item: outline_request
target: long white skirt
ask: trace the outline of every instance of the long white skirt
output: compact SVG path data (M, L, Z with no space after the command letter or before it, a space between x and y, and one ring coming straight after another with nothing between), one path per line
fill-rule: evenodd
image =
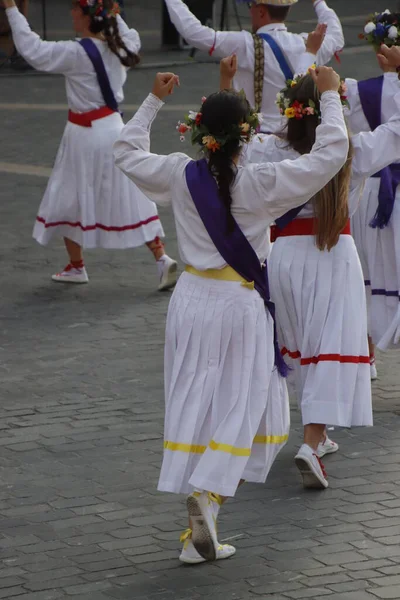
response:
M343 427L372 425L372 412L369 356L367 338L367 323L366 304L362 272L354 241L350 235L342 235L337 245L329 252L321 252L315 245L314 236L298 236L278 238L274 244L269 260L269 268L271 296L276 306L279 341L293 369L293 378L304 425L311 423L329 424Z
M121 249L139 246L164 234L157 212L156 206L115 166L113 156L113 145L124 125L121 117L117 112L104 118L94 121L89 129L68 122L65 128L52 173L43 199L40 206L32 237L45 246L54 235L66 237L86 248L101 247L111 249Z
M287 441L290 422L289 404L286 383L274 368L273 323L258 293L243 286L238 282L215 281L184 273L179 280L169 306L166 331L165 360L165 385L166 405L164 455L158 490L188 494L195 489L211 491L226 496L233 496L241 479L251 482L264 482L277 454Z
M369 332L374 343L383 351L397 346L400 342L400 195L398 194L390 221L384 229L372 228L368 225L377 211L380 180L376 178L370 178L366 183L361 201L357 210L352 219L352 232L360 256L366 287L368 312L369 316Z

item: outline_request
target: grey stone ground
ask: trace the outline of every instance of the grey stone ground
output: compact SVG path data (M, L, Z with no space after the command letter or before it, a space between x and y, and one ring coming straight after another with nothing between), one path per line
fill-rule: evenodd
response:
M65 110L33 110L25 108L9 110L2 109L0 160L0 272L0 364L1 384L0 429L0 599L53 600L74 597L84 600L206 600L292 599L328 597L332 600L361 600L400 597L400 393L399 360L395 352L378 358L380 378L374 386L375 428L334 432L342 451L326 460L331 488L319 494L302 490L292 457L302 437L297 410L293 410L293 428L289 444L281 454L265 486L246 485L221 513L221 538L233 540L239 552L229 561L187 569L178 563L179 534L186 526L182 498L156 493L162 446L163 396L162 366L163 330L169 295L155 293L156 275L148 250L86 253L91 285L69 288L52 284L48 276L66 262L60 241L45 250L30 239L35 214L47 180L41 175L26 175L29 166L51 167L65 121ZM217 88L218 69L213 65L181 65L182 87L154 126L154 151L165 152L182 149L173 126L182 113L181 105L196 106L201 96ZM63 78L37 75L8 75L0 78L0 103L64 104ZM142 69L130 75L126 90L127 103L138 104L150 87L155 69ZM367 53L344 54L341 72L361 77L375 73ZM361 15L375 3L332 1L346 17ZM158 29L157 9L138 5L137 18L143 28ZM170 213L162 210L170 254L177 255L175 232ZM152 63L165 61L153 33L144 40ZM346 35L353 43L360 17L346 20ZM52 28L62 29L65 25L51 12ZM185 54L172 53L167 60L184 61Z

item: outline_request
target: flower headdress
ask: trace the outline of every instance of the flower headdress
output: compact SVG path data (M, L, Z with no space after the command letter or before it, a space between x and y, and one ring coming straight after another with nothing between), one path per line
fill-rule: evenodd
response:
M191 131L191 141L193 145L198 144L201 146L203 151L207 151L214 152L218 150L222 150L227 142L237 140L243 143L249 143L253 136L260 131L260 115L253 110L251 110L247 118L243 123L232 125L229 130L222 132L217 135L211 133L201 120L203 116L201 110L199 112L189 111L189 113L183 122L179 121L176 128L181 135L180 140L185 142L185 134ZM202 97L202 103L206 101L206 97ZM244 91L239 93L244 95Z
M276 101L280 114L289 119L293 118L298 119L303 119L304 117L312 115L321 118L321 113L314 100L310 99L306 102L300 102L297 100L292 100L289 94L289 90L293 88L304 78L305 74L298 74L286 82L287 86L282 91L277 94ZM345 82L342 79L339 91L341 101L343 106L350 107L346 95L347 89Z
M382 43L386 44L387 46L400 45L400 13L391 13L388 9L381 13L376 13L371 15L364 28L364 33L359 33L359 38L365 40L376 48L379 48Z
M79 0L79 4L81 8L86 9L86 12L93 17L96 21L101 21L105 18L109 18L116 17L116 15L120 13L120 8L118 2L113 2L112 8L104 8L104 4L103 0Z

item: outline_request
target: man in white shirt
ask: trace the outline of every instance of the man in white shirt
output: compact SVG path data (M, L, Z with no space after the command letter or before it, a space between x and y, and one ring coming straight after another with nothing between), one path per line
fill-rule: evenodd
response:
M251 105L256 107L263 115L262 131L273 132L280 130L283 123L275 104L276 95L286 84L288 69L293 73L305 72L315 62L321 66L330 61L334 54L344 47L344 39L341 24L335 12L327 6L325 0L317 0L313 1L319 24L327 24L327 32L316 55L307 51L306 44L307 34L295 34L288 32L284 22L292 5L299 0L252 0L249 4L253 32L257 33L256 40L249 31L238 31L218 32L200 23L182 0L165 0L171 21L184 39L190 44L220 58L236 54L238 61L238 71L234 81L234 89L243 89ZM287 68L282 68L282 56Z

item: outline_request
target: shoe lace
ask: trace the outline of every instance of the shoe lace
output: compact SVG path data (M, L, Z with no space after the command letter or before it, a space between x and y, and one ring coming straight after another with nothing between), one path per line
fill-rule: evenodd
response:
M314 455L317 459L321 468L322 473L325 478L327 478L327 475L324 464L323 464L321 459L315 454Z

